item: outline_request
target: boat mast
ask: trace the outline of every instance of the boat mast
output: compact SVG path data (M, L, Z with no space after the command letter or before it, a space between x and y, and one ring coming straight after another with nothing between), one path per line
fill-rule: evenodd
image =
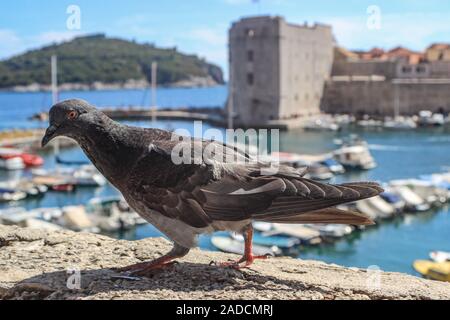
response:
M58 101L58 92L57 73L57 57L56 55L52 55L51 58L51 83L52 97L52 101L53 105L57 103Z
M57 56L52 54L51 59L51 80L52 100L52 104L54 105L59 102L57 101L59 100L58 89L57 68ZM54 152L55 160L59 152L59 141L60 140L56 139L54 145Z
M399 90L398 83L394 83L395 98L394 105L394 120L398 118L400 114L400 105Z
M158 63L154 61L151 65L151 91L152 117L152 121L155 122L156 120L156 115L157 103L156 98L157 98L156 94L157 82L157 69Z
M228 88L229 90L228 98L227 113L227 120L228 124L227 125L228 129L233 129L234 127L234 116L233 118L234 110L234 90L233 69L233 64L230 57L229 80Z

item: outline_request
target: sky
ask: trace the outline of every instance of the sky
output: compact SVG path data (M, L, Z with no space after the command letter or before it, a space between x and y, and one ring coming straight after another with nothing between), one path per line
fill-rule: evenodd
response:
M195 54L221 66L227 72L227 32L232 22L246 16L265 15L283 15L288 22L301 24L319 22L331 25L338 44L351 49L369 49L375 46L387 49L400 45L416 50L423 50L432 42L450 42L450 1L446 0L272 0L130 0L123 1L98 0L17 0L0 2L0 60L47 44L69 40L77 36L102 32L108 36L119 37L140 42L149 42L162 47L176 47L182 52ZM69 9L74 5L79 9L79 16ZM74 21L81 21L79 27Z

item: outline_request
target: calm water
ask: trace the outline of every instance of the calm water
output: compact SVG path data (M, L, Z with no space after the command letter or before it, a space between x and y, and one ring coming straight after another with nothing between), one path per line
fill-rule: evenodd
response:
M409 215L362 232L355 233L350 237L332 244L302 250L299 255L302 259L315 259L337 264L365 268L372 265L377 265L383 270L405 272L415 274L410 265L415 259L427 257L430 250L443 250L450 251L450 213L447 207L438 211L417 215ZM450 131L438 130L417 130L412 132L358 131L361 136L370 143L371 150L379 165L376 169L366 172L349 174L336 177L335 182L351 180L373 180L382 182L400 178L411 178L444 170L450 163ZM31 122L26 119L33 113L48 109L51 99L49 93L0 93L0 130L7 128L45 127L45 123ZM215 106L223 104L226 98L226 87L216 87L205 89L158 89L158 104L164 107L187 106ZM333 150L333 139L349 133L318 133L293 131L281 134L281 150L290 152L317 153ZM114 105L119 106L148 104L149 96L141 90L124 90L120 91L88 92L63 92L60 99L75 97L85 99L101 107ZM75 194L51 193L38 200L20 202L13 205L29 208L85 204L91 197L115 194L117 191L110 186L95 189L79 189ZM153 126L164 128L194 130L191 122L151 122L134 123L143 126ZM161 234L151 226L147 225L134 231L118 236L129 239L138 239ZM62 150L61 157L75 160L86 159L80 149ZM0 171L0 180L11 178L18 174L28 176L30 172L8 173ZM203 236L200 240L200 247L207 249L213 249L208 236ZM55 164L52 154L45 154L47 168ZM209 125L204 125L204 129L208 129Z

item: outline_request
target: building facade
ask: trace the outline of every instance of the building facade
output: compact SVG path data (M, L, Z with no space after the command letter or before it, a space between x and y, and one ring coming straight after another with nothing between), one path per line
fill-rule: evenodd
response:
M333 64L332 75L326 83L321 106L321 110L327 113L350 113L355 115L390 116L418 114L422 110L428 110L445 114L450 112L450 60L446 60L446 45L432 45L423 53L414 52L400 47L386 52L379 49L363 52L351 52L342 48L335 48L335 59Z
M235 126L248 127L265 127L269 126L290 127L297 127L312 116L319 114L325 81L330 77L333 60L333 36L330 26L316 24L312 26L290 24L280 17L263 16L242 19L233 24L229 32L230 88L228 103L232 105Z

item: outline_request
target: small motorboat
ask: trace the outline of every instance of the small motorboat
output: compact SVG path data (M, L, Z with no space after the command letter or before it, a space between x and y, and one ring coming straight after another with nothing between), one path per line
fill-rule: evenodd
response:
M266 235L281 235L298 238L301 242L301 244L315 245L321 243L320 232L317 231L302 224L283 224L273 223L273 229L263 234Z
M399 213L403 212L404 209L406 204L405 203L399 196L392 192L389 192L388 188L385 188L385 192L381 193L380 196L383 199L388 203L392 205L395 208L397 213L399 214Z
M13 207L9 208L0 210L0 221L2 224L9 225L18 225L22 222L28 219L33 218L38 218L39 214L36 212L32 212L28 211L24 208L18 207Z
M312 165L307 166L307 170L305 176L305 177L309 178L313 180L328 180L333 179L334 175L328 167L317 163L310 164Z
M431 261L425 260L416 260L413 264L414 269L424 277L428 279L436 280L441 281L450 282L450 261L438 262Z
M304 129L310 131L338 131L341 129L339 125L327 119L316 119L306 123L304 126Z
M244 254L244 242L233 239L229 237L219 236L213 236L211 239L211 243L218 249L224 252L232 253L242 255ZM267 247L258 245L253 245L253 254L262 256L267 255L281 255L282 251L276 246L271 247Z
M12 158L18 158L22 159L23 165L25 167L33 167L42 166L44 162L43 158L38 155L34 154L26 153L19 149L9 148L0 148L0 159L1 157ZM22 168L19 169L23 169L23 166Z
M89 216L93 223L103 231L109 232L129 230L139 225L146 224L147 222L128 206L124 199L120 197L107 197L105 198L94 198L90 200L86 207L86 211L89 213Z
M0 202L20 201L21 200L25 199L27 196L27 194L25 192L17 190L6 188L1 188L0 186Z
M385 129L396 130L405 130L418 128L416 123L413 119L409 118L401 117L396 117L393 119L387 119L384 123L384 125L383 125Z
M375 197L362 200L363 201L367 202L369 206L371 206L376 211L378 219L387 219L391 218L395 215L397 211L396 208L389 203L385 201L382 197L378 196Z
M377 212L375 208L374 208L366 201L362 200L356 202L355 205L357 211L363 214L369 218L374 221L377 221L379 218L378 212Z
M48 190L48 186L35 184L27 179L20 179L18 180L13 180L2 182L0 182L0 188L18 191L26 193L27 197L36 197L44 195Z
M441 188L435 185L429 181L420 180L416 179L406 179L404 180L394 180L390 182L391 185L406 186L423 199L431 206L439 206L445 204L449 199L449 191L445 188Z
M319 232L321 237L326 238L340 238L345 236L353 232L354 228L353 227L348 225L334 224L307 224L309 225L305 225L310 228Z
M405 210L411 212L421 212L426 211L430 209L430 205L422 198L414 192L408 187L404 185L390 185L391 191L400 197L405 203Z
M445 118L443 114L438 113L434 113L428 110L423 110L419 112L419 116L418 121L419 126L427 127L432 126L441 126L445 124Z
M88 187L97 187L105 185L107 181L97 170L94 166L90 165L84 165L77 168L58 168L52 171L43 169L38 169L32 170L33 178L34 181L40 181L38 182L48 181L47 185L68 185Z
M332 158L328 158L320 162L320 164L325 166L334 174L340 174L345 173L345 168L338 162L334 159Z
M438 262L450 261L450 252L438 251L434 251L430 252L430 257L433 261Z
M7 170L21 170L25 168L25 165L21 157L10 155L0 154L0 169Z
M258 232L253 234L253 243L257 245L267 246L270 247L274 246L278 247L282 249L288 249L296 246L300 244L300 240L296 238L291 237L275 236L266 236ZM231 233L230 236L234 239L243 242L245 238L241 234Z
M345 168L357 170L367 170L375 168L377 165L369 150L367 146L361 145L355 145L353 146L344 146L333 153L335 159L345 167Z

